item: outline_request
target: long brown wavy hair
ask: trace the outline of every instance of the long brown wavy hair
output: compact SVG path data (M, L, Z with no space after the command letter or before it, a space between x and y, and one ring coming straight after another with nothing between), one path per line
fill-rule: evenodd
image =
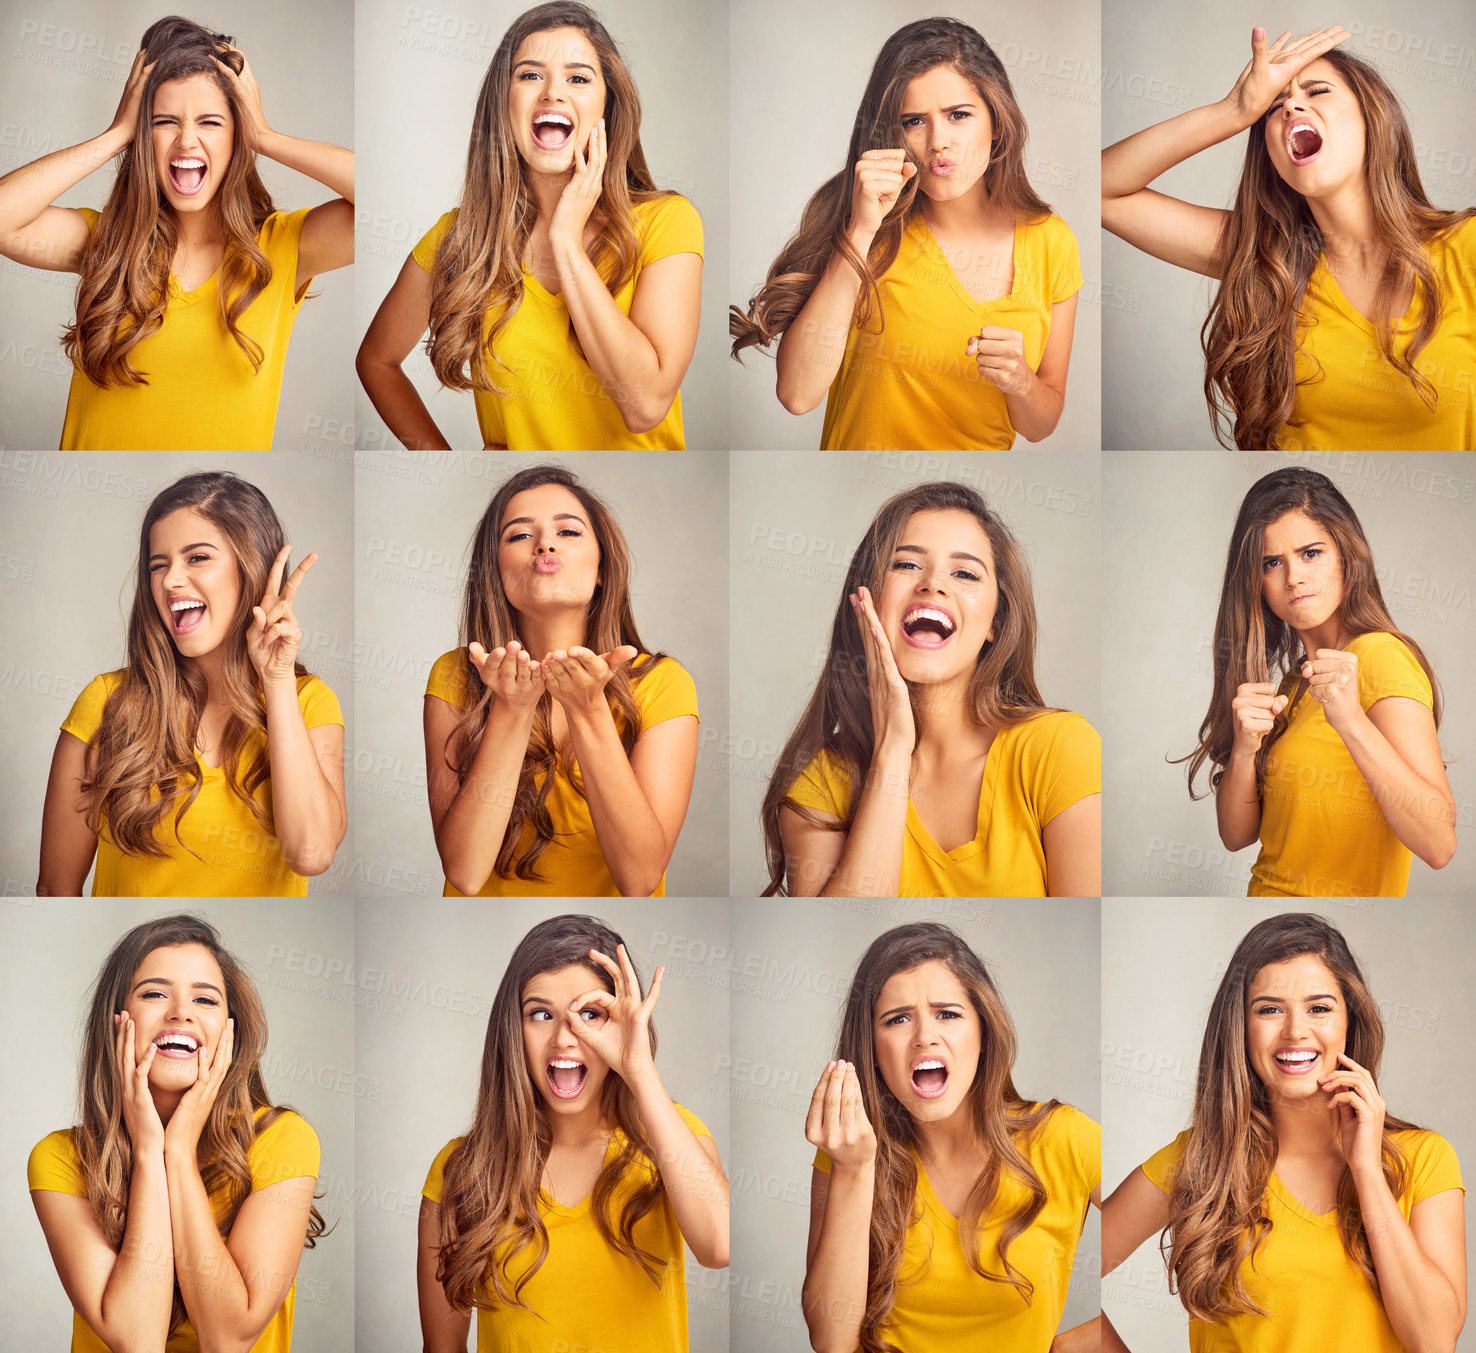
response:
M440 1211L440 1239L436 1275L452 1307L461 1311L523 1305L520 1292L547 1259L549 1240L538 1206L540 1183L553 1139L547 1113L529 1067L522 1035L522 995L537 975L572 966L586 967L594 981L613 993L613 980L588 958L591 948L613 957L623 938L594 916L561 914L537 925L518 943L501 980L488 1021L474 1121L469 1133L446 1161ZM604 1165L591 1196L591 1213L605 1243L638 1266L659 1288L664 1262L635 1241L635 1226L662 1201L664 1185L632 1092L613 1071L603 1081L600 1110L605 1123L621 1135L618 1153ZM614 1193L627 1171L639 1167L650 1177L628 1197L617 1220L612 1214ZM511 1260L526 1249L533 1252L526 1272L513 1284L506 1275ZM654 1023L648 1026L652 1056L658 1046Z
M877 334L883 329L878 284L897 256L907 223L924 211L925 196L919 194L917 174L905 184L873 240L866 259L859 256L847 237L855 165L867 150L906 148L901 123L902 103L911 80L937 68L948 67L973 84L989 112L994 136L981 189L989 202L1014 217L1034 222L1048 217L1051 209L1031 188L1023 166L1028 130L1003 63L979 31L954 18L934 17L905 25L886 40L867 81L842 169L823 184L805 206L798 231L783 248L746 310L729 307L733 358L750 346L766 347L789 327L838 252L862 280L852 323L864 329L875 320Z
M1223 275L1200 334L1206 360L1205 393L1216 437L1225 446L1275 450L1277 432L1291 420L1297 387L1296 358L1306 326L1301 315L1306 288L1323 250L1323 237L1305 198L1282 179L1269 156L1263 132L1268 113L1250 131L1238 192L1217 245ZM1324 55L1358 100L1366 129L1365 173L1377 236L1390 248L1370 318L1383 357L1409 381L1426 405L1433 407L1439 394L1414 363L1441 323L1443 285L1427 254L1430 243L1476 212L1476 207L1447 212L1432 205L1422 186L1412 134L1397 96L1372 65L1339 49ZM1424 304L1418 328L1396 350L1394 305L1412 281Z
M458 214L438 245L432 277L427 352L440 383L450 388L498 391L488 359L498 334L511 318L523 296L523 258L539 211L509 121L509 95L514 59L524 40L535 33L565 27L579 29L595 49L606 84L605 119L609 150L597 209L602 228L591 260L613 294L634 277L640 252L632 206L671 195L654 184L640 140L641 105L635 83L613 38L592 10L574 0L555 0L524 12L510 26L496 50L479 91L468 148L465 182ZM489 311L494 316L490 328L484 328Z
M482 681L465 650L475 640L489 652L519 637L517 613L508 601L497 563L501 526L511 499L524 490L556 484L573 493L583 507L600 550L600 577L586 619L585 645L602 654L625 644L647 653L636 627L629 595L632 560L623 535L609 507L570 471L555 465L538 465L519 470L498 489L475 531L461 613L459 657L461 676L472 699L446 744L445 763L463 781L469 772L489 717L493 694ZM559 758L552 730L552 695L546 691L540 700L504 838L494 867L498 877L537 880L537 862L557 834L546 804ZM655 652L632 672L630 663L617 670L605 689L628 756L643 727L633 691L667 655ZM524 829L530 823L535 834L525 852L517 852Z
M982 1025L982 1046L972 1085L961 1111L969 1113L978 1143L987 1150L987 1162L971 1188L958 1224L967 1263L983 1278L1013 1286L1029 1304L1035 1283L1008 1260L1008 1247L1036 1220L1049 1195L1021 1147L1061 1103L1054 1099L1038 1103L1020 1096L1011 1077L1018 1044L1012 1019L983 961L953 929L937 923L920 922L892 928L873 941L860 961L848 991L836 1056L855 1065L863 1106L876 1135L875 1190L870 1226L867 1301L860 1332L860 1353L898 1353L882 1332L896 1299L908 1227L917 1210L916 1124L885 1083L877 1067L873 1036L877 1003L887 979L933 960L944 964L963 986ZM1006 1218L997 1245L1003 1273L986 1269L980 1250L981 1228L1006 1173L1016 1179L1030 1195L1029 1201Z
M1271 472L1256 482L1243 499L1231 535L1214 635L1214 677L1210 706L1200 726L1198 747L1186 757L1171 759L1175 765L1186 762L1190 798L1204 797L1194 789L1198 771L1210 762L1208 793L1216 791L1228 765L1235 734L1233 703L1239 685L1251 682L1278 684L1301 660L1301 641L1295 630L1276 616L1265 601L1261 585L1265 528L1288 512L1303 512L1326 532L1342 557L1343 593L1337 618L1351 639L1367 633L1388 632L1408 647L1431 681L1434 719L1439 726L1443 705L1434 670L1416 641L1396 627L1382 596L1369 544L1354 510L1332 481L1320 472L1294 467ZM1290 704L1276 716L1272 730L1263 739L1256 758L1257 786L1264 782L1268 754L1289 724Z
M199 1140L196 1156L207 1192L224 1187L229 1204L217 1225L222 1238L228 1236L253 1185L247 1152L258 1136L292 1106L272 1104L260 1068L268 1033L266 1014L256 984L207 920L191 915L172 915L148 921L131 929L114 944L91 989L79 1083L78 1126L72 1130L87 1196L102 1232L116 1250L126 1231L133 1153L123 1116L123 1092L115 1052L114 1014L126 1007L138 968L149 954L159 948L197 944L207 950L222 971L228 1015L235 1021L232 1060ZM325 1219L315 1205L311 1209L305 1247L311 1249L326 1231ZM170 1331L171 1335L187 1315L176 1282Z
M1345 1052L1377 1081L1385 1039L1379 1009L1341 932L1323 917L1308 913L1282 913L1256 924L1238 944L1213 1000L1203 1039L1189 1139L1177 1164L1168 1200L1168 1224L1159 1241L1174 1289L1191 1318L1214 1322L1242 1313L1263 1314L1247 1293L1240 1271L1243 1261L1253 1256L1272 1228L1262 1198L1277 1157L1277 1138L1269 1095L1248 1061L1246 1025L1251 983L1265 966L1312 954L1336 977L1349 1019ZM1344 1248L1373 1288L1378 1286L1352 1176L1346 1165L1339 1180L1337 1206L1339 1232ZM1408 1163L1391 1133L1418 1128L1386 1111L1381 1152L1384 1178L1396 1198L1408 1181Z
M875 750L865 647L847 598L862 585L879 596L895 550L913 513L954 509L972 514L991 542L998 592L993 641L982 646L966 695L976 724L1004 728L1023 723L1048 710L1036 685L1034 666L1037 625L1028 561L1006 524L974 489L955 481L920 484L889 499L874 517L850 561L832 625L829 648L818 686L777 760L761 809L769 881L763 895L784 894L785 859L780 828L780 809L789 808L813 825L848 833L859 803L859 793L852 793L846 818L836 823L795 800L789 790L822 750L852 787L863 785ZM919 687L909 683L915 726L920 727L924 700Z
M240 596L225 639L219 692L231 709L220 742L227 783L266 831L276 835L271 814L256 793L270 779L264 701L257 675L247 655L247 633L278 552L288 543L277 515L262 491L229 471L190 474L158 493L141 523L133 602L127 630L127 665L105 705L102 722L91 745L96 750L81 788L88 805L88 825L130 855L165 857L172 852L154 833L170 814L177 841L180 822L203 785L195 748L208 693L206 679L193 661L180 654L154 602L149 571L150 533L154 524L178 509L189 508L220 528L236 557ZM249 753L253 764L241 774ZM295 674L308 675L299 662Z
M227 100L235 129L232 156L209 208L217 210L226 242L219 270L219 301L222 323L258 372L264 357L262 346L239 327L240 317L271 280L273 269L256 241L260 227L275 207L257 172L254 122L230 83L214 64L217 57L239 73L245 59L230 48L231 38L174 15L151 24L140 41L147 62L155 65L143 89L133 141L122 153L111 192L81 257L75 322L64 330L63 347L71 362L99 387L147 385L147 375L133 367L128 356L134 347L161 327L169 297L169 276L179 237L177 218L159 182L152 137L153 104L159 86L169 81L202 75L213 81Z

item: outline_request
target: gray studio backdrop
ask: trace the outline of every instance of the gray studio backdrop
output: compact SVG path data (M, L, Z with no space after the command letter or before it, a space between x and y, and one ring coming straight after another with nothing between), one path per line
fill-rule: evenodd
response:
M837 899L767 899L734 905L730 956L732 1041L730 1070L733 1126L739 1146L733 1172L732 1350L737 1353L808 1346L799 1297L804 1278L814 1148L805 1140L805 1120L819 1075L835 1051L847 990L857 964L873 938L896 926L917 921L937 921L953 927L984 961L1010 1010L1020 1043L1013 1076L1020 1093L1039 1100L1055 1097L1100 1121L1098 1070L1099 1008L1099 914L1096 900L1005 901L958 898L917 901ZM1090 1320L1099 1310L1100 1219L1091 1208L1075 1260L1062 1329Z
M1261 24L1272 41L1289 26L1299 35L1341 23L1351 35L1342 49L1375 65L1405 105L1425 191L1438 208L1461 209L1476 205L1476 150L1469 116L1475 87L1476 10L1459 0L1434 0L1414 11L1391 0L1369 0L1355 7L1322 0L1273 7L1241 0L1196 7L1192 26L1184 23L1184 8L1167 0L1121 0L1102 29L1103 88L1101 110L1103 146L1227 95L1250 58L1250 29ZM1215 283L1156 259L1104 231L1102 251L1104 298L1102 380L1102 446L1120 448L1207 449L1216 447L1203 394L1204 362L1198 336ZM1154 181L1155 189L1197 204L1228 209L1235 199L1246 142L1244 133L1189 159Z
M1212 689L1214 626L1231 530L1244 493L1262 476L1290 463L1326 473L1357 512L1373 553L1378 579L1395 624L1420 644L1442 685L1445 703L1439 738L1457 808L1458 854L1441 872L1413 860L1408 895L1470 896L1476 877L1476 850L1468 838L1476 807L1476 728L1467 694L1476 653L1476 551L1469 527L1476 494L1476 455L1463 453L1304 453L1293 455L1225 451L1188 459L1173 452L1104 452L1102 472L1105 510L1102 673L1104 790L1103 884L1104 894L1243 894L1258 848L1229 854L1218 838L1213 799L1189 800L1183 767L1165 761L1192 752Z
M141 36L150 23L174 11L164 0L58 0L42 5L7 0L0 8L6 41L0 60L0 174L97 135L110 126ZM353 147L352 4L343 0L304 5L288 0L211 0L186 10L188 17L235 37L259 83L265 117L276 130L302 138ZM58 446L72 370L60 346L61 329L75 318L76 275L40 271L0 259L0 448L54 448ZM334 446L353 417L353 267L318 279L293 328L274 440L277 449ZM333 199L325 186L262 156L257 167L279 210L293 210ZM114 178L111 164L95 171L56 201L60 206L102 208Z
M151 499L181 476L200 470L231 470L257 485L271 501L293 547L293 568L314 550L321 556L304 582L294 609L304 632L299 660L333 689L343 707L347 741L352 745L355 697L353 660L352 466L311 453L59 452L8 452L0 462L0 638L6 655L0 666L0 755L11 770L0 800L5 809L0 830L0 886L6 896L35 891L44 794L59 729L77 696L95 676L124 666L127 619L132 600L140 524ZM312 895L351 895L356 889L352 868L355 831L351 800L348 833L331 870L309 882Z
M534 925L553 916L572 912L596 915L623 937L646 990L658 964L667 967L653 1019L659 1038L657 1064L667 1093L710 1127L729 1175L734 1173L728 1127L728 999L722 963L730 950L726 901L524 900L494 909L473 900L451 899L426 908L372 900L359 903L357 955L357 1071L377 1096L360 1104L356 1196L361 1200L356 1323L362 1348L419 1347L415 1262L420 1195L431 1161L448 1141L467 1132L473 1120L488 1014L514 947ZM701 1269L688 1252L686 1266L691 1349L719 1349L727 1347L727 1273Z
M47 1133L76 1123L77 1071L84 1039L88 989L114 943L134 925L184 910L209 920L257 984L267 1015L271 1039L260 1065L271 1101L290 1104L312 1124L322 1144L317 1206L333 1230L303 1255L297 1278L293 1341L300 1348L346 1353L353 1348L355 1111L361 1096L375 1092L374 1082L355 1076L353 1007L308 973L326 960L352 968L354 921L349 903L271 899L165 902L157 899L66 902L23 899L0 902L0 949L9 959L0 1003L0 1026L14 1032L43 1018L49 1033L45 1039L6 1037L0 1050L0 1072L9 1086L25 1086L24 1094L9 1097L0 1136L7 1186L0 1197L0 1228L6 1238L0 1273L0 1304L6 1312L6 1348L66 1348L72 1326L72 1308L59 1281L23 1182L29 1150Z
M493 54L514 18L534 5L517 0L476 3L464 0L423 7L394 0L364 0L356 6L357 127L364 146L358 202L358 286L353 344L355 348L413 248L442 214L459 204L477 92ZM685 5L676 0L626 0L612 4L596 2L591 6L606 24L634 77L642 103L642 143L656 186L686 195L702 216L704 233L702 320L697 347L682 387L683 418L689 448L727 447L726 310L728 299L728 64L722 5ZM422 347L414 349L403 366L453 447L481 446L472 395L440 388ZM356 381L358 447L376 449L398 445Z
M1470 908L1457 901L1317 900L1306 904L1278 899L1110 899L1102 904L1102 965L1103 1197L1189 1125L1202 1038L1212 999L1236 945L1252 926L1274 914L1310 910L1330 920L1346 937L1382 1014L1387 1040L1378 1084L1391 1112L1445 1136L1454 1146L1469 1180L1476 1144L1472 1123L1469 1033L1476 1010L1472 999L1468 957L1476 932ZM1142 1352L1187 1348L1187 1317L1168 1284L1155 1235L1102 1282L1102 1304L1129 1348ZM1468 1353L1476 1339L1468 1326L1457 1347ZM1476 1240L1476 1226L1467 1207L1467 1248Z
M804 206L825 181L841 169L866 80L886 38L904 24L943 12L974 25L990 43L1004 64L1029 129L1025 168L1031 184L1072 229L1080 249L1082 274L1067 396L1058 429L1041 446L1076 448L1100 446L1100 337L1099 154L1099 6L1092 0L1057 0L1052 4L1003 8L967 0L945 7L928 0L831 0L799 7L786 0L753 0L732 6L733 248L730 301L745 309L783 245L796 231ZM751 347L729 370L731 447L818 448L825 406L796 419L776 399L773 358Z
M458 453L440 469L432 469L418 458L362 453L357 477L356 578L359 701L363 722L352 744L352 805L366 850L354 887L360 896L439 897L444 881L427 810L422 714L426 681L435 659L457 645L458 623L474 528L498 487L521 467L552 462L572 470L610 507L626 538L633 559L632 603L641 636L653 649L670 654L693 675L702 717L698 764L690 807L667 875L667 895L727 895L728 780L720 742L727 728L728 618L724 587L726 455L696 452L673 460L638 452Z
M759 809L776 759L814 690L821 671L850 559L878 508L894 494L928 481L958 480L978 490L1011 528L1031 565L1039 627L1036 663L1038 685L1048 705L1080 712L1097 727L1099 708L1100 457L1096 452L1002 452L734 453L730 470L730 571L734 710L731 736L722 749L731 777L732 896L756 896L767 884Z

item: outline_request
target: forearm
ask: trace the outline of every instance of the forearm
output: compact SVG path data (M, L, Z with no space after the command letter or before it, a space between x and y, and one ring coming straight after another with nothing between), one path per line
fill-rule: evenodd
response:
M537 706L517 708L494 698L473 762L436 831L436 842L446 877L458 891L468 896L478 894L492 874L506 833L530 739Z
M1184 113L1166 121L1144 129L1104 150L1101 165L1101 194L1104 201L1129 195L1146 187L1168 169L1198 153L1247 129L1249 125L1229 103L1220 101Z
M1447 789L1434 785L1410 767L1361 708L1335 728L1371 790L1381 813L1399 841L1433 868L1443 868L1455 852L1455 804Z
M630 764L608 704L601 698L598 705L586 711L567 711L572 746L582 774L584 789L601 852L619 891L626 896L650 896L659 886L676 841L669 841Z
M824 896L870 896L893 897L898 896L909 801L911 749L883 749L874 755L840 859L820 895Z
M1258 841L1261 816L1261 800L1256 778L1255 756L1233 748L1223 776L1215 792L1215 802L1218 830L1223 844L1231 851L1240 850Z
M630 1083L642 1121L651 1142L662 1182L685 1241L700 1264L708 1269L726 1267L729 1257L729 1191L727 1181L704 1150L666 1092L654 1067L648 1073Z
M557 272L570 318L588 363L607 394L617 406L628 429L635 434L651 430L664 419L676 395L678 382L663 370L659 354L645 335L619 307L580 242L550 239Z
M162 1353L167 1339L173 1301L174 1257L170 1221L170 1203L163 1153L159 1149L136 1157L132 1167L126 1228L100 1302L101 1327L98 1332L118 1353Z
M1395 1335L1407 1353L1452 1353L1462 1324L1459 1301L1446 1276L1423 1251L1380 1170L1362 1176L1355 1173L1354 1181L1383 1306Z
M251 1329L249 1293L243 1277L220 1234L192 1147L173 1149L166 1145L165 1160L168 1185L168 1204L175 1259L175 1273L186 1309L199 1341L201 1353L224 1353L235 1350L245 1353L255 1339Z
M274 826L285 862L298 874L315 875L324 872L331 864L346 829L344 809L335 790L321 769L298 701L295 676L264 683Z
M875 1164L852 1169L833 1165L820 1236L806 1273L802 1291L802 1307L813 1348L823 1353L855 1353L867 1304L870 1225L875 1186Z
M356 367L360 380L374 407L391 432L407 450L451 450L450 445L427 410L416 388L399 364L368 356L361 350L356 361Z
M33 223L46 207L92 172L104 165L128 145L126 138L110 130L76 145L60 149L0 177L0 234L20 230Z
M1006 394L1005 401L1011 424L1017 432L1031 442L1039 441L1053 433L1059 421L1064 402L1064 392L1043 381L1032 370L1027 390L1020 395Z
M326 143L301 139L270 130L258 134L258 149L260 153L323 184L340 197L353 203L355 190L355 156L353 151Z
M1103 1347L1102 1336L1102 1321L1100 1317L1095 1317L1059 1334L1051 1342L1049 1353L1096 1353Z
M797 415L809 412L820 405L834 380L843 359L861 287L861 276L837 249L806 302L781 337L776 356L777 393L781 403L790 412ZM871 234L851 232L850 243L860 257L866 258L874 238Z

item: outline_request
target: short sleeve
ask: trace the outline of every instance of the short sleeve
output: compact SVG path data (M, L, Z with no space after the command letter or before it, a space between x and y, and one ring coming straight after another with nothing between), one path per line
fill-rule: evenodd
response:
M1166 1194L1170 1191L1177 1164L1188 1142L1190 1134L1187 1130L1178 1135L1175 1140L1148 1158L1141 1166L1144 1173L1153 1184Z
M458 648L441 655L433 665L427 684L425 695L438 697L459 709L466 709L470 704L464 658L465 650Z
M674 1103L675 1108L694 1136L711 1138L713 1134L697 1116L679 1103Z
M61 726L61 730L72 734L86 744L90 744L102 723L104 708L113 689L118 685L122 672L115 672L100 675L92 680L79 695Z
M1052 304L1067 299L1084 285L1080 263L1079 248L1074 234L1062 219L1054 216L1049 219L1052 229L1048 262L1049 298Z
M27 1168L28 1190L52 1191L86 1197L87 1193L71 1129L65 1129L50 1133L33 1148L28 1159Z
M290 212L274 212L263 223L259 233L259 243L274 267L289 267L295 275L301 236L306 220L312 208L303 208Z
M685 197L673 195L659 200L644 210L641 233L641 262L643 266L670 255L688 252L703 256L704 240L702 219L694 207Z
M428 273L433 273L436 254L442 239L450 228L457 215L457 208L442 215L415 247L411 255L418 265Z
M1101 742L1098 733L1082 716L1075 714L1044 715L1032 722L1040 725L1040 745L1025 768L1038 823L1043 827L1062 811L1084 797L1101 792Z
M1458 1157L1448 1140L1434 1131L1418 1133L1419 1140L1411 1151L1411 1176L1409 1187L1412 1203L1417 1203L1427 1197L1453 1189L1464 1189Z
M423 1196L437 1204L441 1201L444 1185L444 1171L451 1156L465 1139L457 1138L447 1143L434 1159L422 1190Z
M327 725L344 725L344 720L339 700L327 683L314 676L309 676L299 680L298 697L305 724L309 728Z
M1086 1183L1086 1190L1088 1194L1099 1186L1101 1181L1101 1128L1099 1124L1071 1105L1054 1111L1064 1119L1062 1125Z
M787 797L804 807L829 815L844 821L849 809L850 790L848 780L828 752L821 751L788 788Z
M667 657L652 668L650 674L635 685L634 696L641 716L642 726L647 727L684 715L699 716L696 688L692 678L682 665Z
M1358 655L1358 680L1360 704L1365 711L1379 700L1390 697L1409 698L1433 710L1433 694L1429 678L1409 648L1393 635L1381 634L1356 638L1348 647Z
M295 1112L285 1111L259 1134L248 1151L253 1190L260 1190L287 1179L309 1176L315 1178L319 1175L321 1154L318 1136L309 1123Z
M86 207L75 208L83 216L90 234L95 230L101 214L98 210Z

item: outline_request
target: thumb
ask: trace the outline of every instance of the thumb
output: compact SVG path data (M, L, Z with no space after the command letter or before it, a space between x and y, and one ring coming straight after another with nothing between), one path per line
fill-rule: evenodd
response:
M1288 697L1284 695L1279 695L1273 700L1272 707L1273 714L1279 713L1288 705Z
M1263 27L1257 26L1252 29L1252 42L1253 52L1258 55L1264 53L1267 43L1267 36L1266 31Z
M917 168L915 164L910 161L905 161L902 170L904 182L915 176L917 172Z
M605 656L605 661L612 671L629 662L637 656L638 651L635 647L628 645L620 645Z

